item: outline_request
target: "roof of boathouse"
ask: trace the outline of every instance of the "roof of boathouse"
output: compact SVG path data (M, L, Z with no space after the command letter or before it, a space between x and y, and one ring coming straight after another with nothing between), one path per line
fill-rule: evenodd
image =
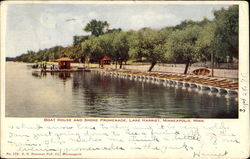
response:
M105 56L101 58L101 60L106 61L112 60L107 56Z
M73 60L67 57L61 57L61 58L54 60L57 62L63 61L67 61L72 62Z

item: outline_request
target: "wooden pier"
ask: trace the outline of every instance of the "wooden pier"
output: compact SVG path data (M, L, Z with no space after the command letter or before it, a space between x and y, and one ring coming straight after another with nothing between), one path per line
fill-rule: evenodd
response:
M34 69L34 71L41 72L56 72L54 73L59 72L89 72L92 70L88 69Z

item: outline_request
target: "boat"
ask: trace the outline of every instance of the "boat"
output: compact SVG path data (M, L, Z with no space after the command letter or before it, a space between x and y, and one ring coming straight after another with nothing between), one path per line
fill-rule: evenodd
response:
M197 75L205 75L205 76L210 74L210 70L206 68L200 68L198 69L197 69L191 72L194 74Z

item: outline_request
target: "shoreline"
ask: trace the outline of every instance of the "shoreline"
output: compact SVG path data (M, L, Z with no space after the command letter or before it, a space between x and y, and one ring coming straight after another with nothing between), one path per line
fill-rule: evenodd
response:
M238 69L231 69L215 68L214 71L214 77L219 78L225 78L236 81L238 80ZM153 69L152 72L167 73L172 73L183 74L185 68L180 66L163 66L163 65L159 63L160 64L156 64ZM147 72L150 65L148 64L133 65L131 64L124 64L122 67L122 69L127 70L140 70L144 72ZM86 64L82 63L78 63L74 62L75 63L71 63L71 65L73 68L82 67L86 67L89 69L99 69L99 64L95 63ZM202 67L190 66L188 72L186 73L191 74L193 73L191 72L197 69L204 68L206 67ZM115 69L120 70L113 64L109 65L105 65L103 69ZM12 61L8 61L6 62L21 63L29 65L36 64L36 63L15 62ZM52 64L58 64L55 62L47 62L45 63ZM209 68L205 68L210 70L212 70ZM174 65L172 64L167 64L170 65Z
M131 78L138 79L146 81L147 80L152 80L156 82L158 82L180 86L184 87L197 88L203 90L209 90L213 93L217 93L233 95L238 95L238 79L234 79L230 78L204 76L200 75L186 74L172 72L168 72L156 71L148 72L144 70L134 69L128 69L124 68L120 69L116 69L112 68L114 66L112 65L107 65L110 67L100 68L99 69L98 64L91 64L91 66L86 68L87 70L92 71L96 71L101 73L105 75L108 75L116 77L127 78ZM84 72L85 69L75 69L78 67L84 65L81 63L73 63L72 65L72 69L68 70L64 70L44 71L47 72ZM32 63L14 62L15 63L31 64ZM135 67L137 66L132 66Z

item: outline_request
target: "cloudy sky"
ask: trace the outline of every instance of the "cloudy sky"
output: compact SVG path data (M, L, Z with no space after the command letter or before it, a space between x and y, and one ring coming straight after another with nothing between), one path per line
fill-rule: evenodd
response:
M197 4L141 4L135 3L137 4L7 4L7 19L6 42L6 56L13 57L25 53L29 50L37 51L40 49L48 48L56 45L67 46L73 43L73 35L85 35L89 34L82 30L91 19L106 20L110 24L110 28L121 28L124 30L129 30L131 29L136 30L145 27L157 28L156 29L175 25L186 19L201 20L205 17L212 19L213 17L212 10L216 9L217 10L223 7L227 7L230 5L222 4L203 4L205 5Z

